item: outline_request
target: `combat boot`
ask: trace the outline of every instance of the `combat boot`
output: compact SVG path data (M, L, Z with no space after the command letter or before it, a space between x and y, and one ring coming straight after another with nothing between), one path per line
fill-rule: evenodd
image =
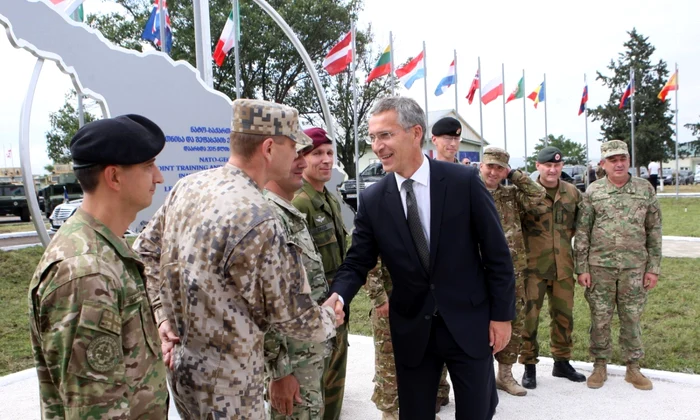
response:
M568 360L565 361L555 361L553 366L552 375L555 377L560 377L568 379L574 382L583 382L587 380L584 375L578 372L573 368Z
M587 380L587 386L592 389L597 389L602 387L607 379L607 363L606 359L597 358L594 363L594 368L592 373Z
M645 376L641 373L640 368L638 362L627 362L627 368L625 378L626 381L630 383L636 388L642 390L651 390L653 386L652 382Z
M503 364L499 363L498 369L498 373L496 379L496 383L497 389L503 390L512 395L517 396L523 396L527 395L527 390L519 385L512 375L512 364Z
M382 411L382 420L399 420L399 415L398 411Z
M525 364L525 370L524 374L522 378L522 387L529 389L535 389L537 385L536 378L536 364Z

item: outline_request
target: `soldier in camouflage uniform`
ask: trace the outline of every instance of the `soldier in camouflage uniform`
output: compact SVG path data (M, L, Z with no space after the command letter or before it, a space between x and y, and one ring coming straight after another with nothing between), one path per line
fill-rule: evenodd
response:
M392 282L388 270L382 264L381 258L379 258L376 267L368 273L367 282L365 286L368 296L373 306L370 316L372 326L375 351L375 373L373 381L375 385L371 399L383 414L382 420L398 420L399 405L398 400L398 388L396 378L396 369L393 351L393 346L390 331L388 302L392 289ZM438 396L436 404L436 412L449 402L450 385L447 381L447 370L444 366L438 389Z
M298 112L292 108L264 101L241 99L233 102L233 114L230 159L224 166L192 174L178 181L134 245L146 262L150 288L162 337L171 325L179 338L172 351L173 369L169 380L177 409L183 418L243 419L264 419L264 333L271 327L281 334L300 340L322 343L334 336L336 322L342 322L343 310L335 306L337 295L332 296L321 308L314 302L301 260L303 252L296 244L288 243L284 229L261 189L268 181L287 178L298 150L307 146L309 140L298 128Z
M525 302L525 293L524 282L527 265L526 251L523 236L521 219L527 211L539 205L545 197L545 189L519 170L511 170L509 164L509 154L503 149L492 147L484 151L480 169L481 177L494 199L501 220L501 224L509 246L515 271L516 295L516 317L512 322L512 336L506 347L494 356L500 365L496 380L497 388L517 396L525 396L528 391L519 385L512 375L512 366L517 360L522 342ZM506 187L500 183L506 178L514 185Z
M639 361L644 355L641 339L640 319L647 299L647 293L657 285L662 255L662 239L661 210L653 188L646 180L629 175L630 162L626 143L619 140L612 140L601 144L601 153L608 176L591 184L587 190L587 195L581 203L575 240L576 268L579 283L586 288L585 295L591 309L590 356L595 359L594 370L587 382L590 388L601 388L607 378L607 362L612 355L611 323L616 304L620 323L620 342L627 367L625 379L638 389L649 390L653 388L652 382L640 372Z
M314 343L296 340L285 336L272 329L265 336L265 344L266 376L270 377L269 396L272 419L322 420L324 410L324 393L323 376L326 357L330 355L330 341L323 343ZM284 227L287 239L302 248L302 259L311 291L311 298L321 305L326 298L328 287L325 277L321 258L310 234L303 215L291 203L295 192L301 187L303 170L307 165L301 150L292 166L292 171L287 179L267 182L265 195L272 205Z
M70 147L75 173L85 195L82 205L52 239L36 269L29 288L30 337L40 385L41 417L45 419L106 419L167 418L168 393L157 328L150 307L143 276L143 265L124 239L123 234L138 212L150 205L156 184L164 182L154 158L164 147L165 137L156 124L142 116L127 115L109 119L98 120L82 127L72 139Z
M554 147L545 147L538 154L536 164L539 175L538 181L546 190L546 197L540 204L528 209L522 221L522 225L527 253L528 267L528 274L525 280L526 304L522 346L519 361L526 366L522 382L525 388L532 389L536 388L536 363L538 363L539 349L537 338L540 311L547 294L551 319L550 338L551 353L554 359L553 376L566 378L575 382L584 382L586 377L575 371L570 363L572 345L574 290L574 267L571 242L574 235L577 212L577 205L581 200L581 194L574 185L560 180L563 164L563 155L560 150Z
M336 271L346 256L348 237L342 220L340 205L335 196L325 188L325 183L330 180L333 162L333 144L324 129L311 128L304 131L312 139L314 147L305 153L308 166L304 171L304 180L302 188L297 193L293 201L294 206L305 215L307 224L321 255L326 278L330 286ZM336 339L325 374L325 407L324 420L337 420L340 416L344 392L347 361L348 339L347 318L346 323L337 330ZM349 308L345 308L346 314L349 318Z

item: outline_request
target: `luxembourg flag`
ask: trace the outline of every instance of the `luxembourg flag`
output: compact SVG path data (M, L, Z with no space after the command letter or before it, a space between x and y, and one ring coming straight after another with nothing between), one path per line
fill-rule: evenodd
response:
M632 72L631 72L630 79L626 89L623 94L620 102L619 109L623 109L629 102L629 100L633 95L634 97L635 87L634 73Z
M395 72L401 83L403 83L406 89L410 89L412 85L415 81L425 77L424 60L424 55L422 50L421 53L404 66L395 70Z
M455 84L456 80L455 71L455 64L453 60L449 68L447 76L442 79L439 83L435 91L435 95L438 96L442 95L451 85Z

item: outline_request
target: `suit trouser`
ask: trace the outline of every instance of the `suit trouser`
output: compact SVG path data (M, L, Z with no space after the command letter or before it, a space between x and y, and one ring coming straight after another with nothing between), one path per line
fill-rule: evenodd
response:
M498 401L494 375L493 356L489 356L482 359L475 359L466 354L456 342L440 315L433 317L430 336L426 350L422 360L417 366L408 366L396 363L399 400L399 415L401 420L431 420L435 418L435 408L438 386L443 365L447 366L455 393L456 420L488 420L493 417Z

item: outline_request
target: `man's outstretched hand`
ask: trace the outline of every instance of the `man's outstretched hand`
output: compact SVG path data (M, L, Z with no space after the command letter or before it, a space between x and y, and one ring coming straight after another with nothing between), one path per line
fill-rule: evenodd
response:
M343 310L343 304L339 298L339 296L337 293L333 293L322 305L332 308L334 310L336 319L335 326L338 327L344 323L345 314Z

